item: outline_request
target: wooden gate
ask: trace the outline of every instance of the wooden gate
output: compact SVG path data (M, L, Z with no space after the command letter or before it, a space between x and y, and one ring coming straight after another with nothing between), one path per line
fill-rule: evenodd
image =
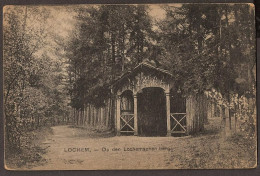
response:
M171 124L171 133L174 134L187 134L186 119L186 113L172 113L170 114Z
M131 91L126 91L122 94L120 104L120 132L121 134L132 135L134 134L134 103L133 96Z
M129 134L134 133L134 114L126 113L121 113L120 120L120 132L123 133L127 133Z

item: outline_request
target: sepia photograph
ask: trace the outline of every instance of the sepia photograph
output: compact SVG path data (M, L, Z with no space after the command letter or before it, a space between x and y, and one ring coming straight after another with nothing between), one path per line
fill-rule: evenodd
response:
M4 162L6 170L142 170L175 169L249 169L257 167L257 119L256 96L256 41L255 8L253 3L169 3L167 4L93 4L57 5L6 5L3 10L3 46Z

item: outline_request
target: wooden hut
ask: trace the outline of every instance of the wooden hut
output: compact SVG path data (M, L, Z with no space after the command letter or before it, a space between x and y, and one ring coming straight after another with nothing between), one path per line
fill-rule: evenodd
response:
M126 73L117 79L111 86L112 97L104 102L106 106L102 107L96 107L91 104L87 104L83 110L79 111L73 110L75 125L97 128L115 129L117 135L128 135L151 136L170 136L195 133L203 130L204 122L207 117L207 103L205 95L184 97L179 89L180 89L179 85L174 83L173 75L166 70L154 66L147 63L141 63L130 72Z
M172 134L187 134L202 128L203 124L195 112L196 105L191 97L186 98L178 91L178 87L173 80L173 75L166 70L161 69L146 63L142 63L129 72L120 77L112 86L112 90L115 96L115 128L118 135L126 134L131 135L158 136L172 136Z

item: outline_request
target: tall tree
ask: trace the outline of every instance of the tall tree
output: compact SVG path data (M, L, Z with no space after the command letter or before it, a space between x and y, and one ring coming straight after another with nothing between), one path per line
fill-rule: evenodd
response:
M66 114L66 103L62 88L61 88L63 76L62 66L59 60L51 59L52 56L43 52L43 48L47 42L46 38L48 38L48 27L46 24L50 14L47 9L38 7L16 6L7 6L4 10L4 57L3 61L4 65L4 109L6 133L5 138L9 147L20 147L20 138L25 136L27 132L46 124L50 121L58 121L58 119L62 119L63 115Z
M103 5L99 6L92 6L88 8L83 8L77 9L77 30L68 45L68 50L71 52L68 56L70 65L69 72L72 87L69 88L72 100L72 106L78 109L83 109L85 103L93 103L99 106L103 104L103 102L109 95L109 90L107 86L125 71L132 68L142 61L146 53L145 52L144 47L149 47L149 40L151 32L151 20L146 11L147 7L134 5L129 6L121 5Z
M202 4L199 8L193 4L185 4L180 7L170 7L166 8L166 17L164 21L159 24L161 32L157 35L162 36L161 44L165 51L161 57L166 62L170 63L170 68L174 74L176 81L187 95L196 93L195 95L203 93L206 90L216 89L222 95L223 99L223 107L230 107L230 100L233 95L239 94L239 96L246 95L246 92L251 92L252 96L255 83L252 78L254 77L253 69L255 64L254 49L254 33L252 32L254 27L253 20L253 9L248 5L214 5Z

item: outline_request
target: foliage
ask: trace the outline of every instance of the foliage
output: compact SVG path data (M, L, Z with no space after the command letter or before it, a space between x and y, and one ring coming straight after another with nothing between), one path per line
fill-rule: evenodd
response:
M159 44L163 48L163 52L158 59L167 66L166 68L172 70L175 81L182 91L187 95L197 95L207 92L210 97L222 107L229 108L238 119L248 121L242 125L241 128L246 128L248 133L254 134L255 126L255 92L256 81L255 72L255 49L254 16L253 8L247 4L215 4L217 5L203 4L199 6L193 4L184 4L180 7L166 7L166 19L158 23L159 27L158 34L160 38ZM239 102L243 98L254 103L250 103L251 111Z
M33 7L7 6L4 12L4 96L4 108L6 136L6 144L11 148L18 148L23 147L20 141L27 132L48 124L63 119L67 112L66 108L67 104L63 92L63 88L59 87L62 83L62 72L60 68L59 61L54 60L47 54L43 52L40 52L46 44L46 39L48 35L46 31L48 27L44 23L49 17L49 11L44 8ZM37 21L41 21L41 23L37 23Z
M253 9L248 5L214 5L205 4L198 6L191 4L185 4L178 8L166 7L166 19L159 24L160 28L161 44L164 49L163 57L161 55L161 61L171 63L169 68L173 71L176 80L181 86L187 94L202 92L214 88L226 97L232 92L243 94L247 91L253 93L252 86L256 86L253 79L253 68L255 64L254 39L254 33L252 33L254 27L253 20ZM249 76L246 71L241 73L241 69L249 70L250 74ZM248 64L249 69L247 69L245 64Z
M104 101L110 95L109 85L126 70L131 69L139 63L143 61L147 54L146 50L151 44L150 40L153 33L151 29L151 20L146 11L147 7L142 5L140 6L133 5L129 6L121 5L102 5L100 6L91 6L88 8L81 8L77 9L77 14L76 18L78 31L76 31L68 44L67 51L68 49L69 67L68 72L70 83L69 91L71 98L71 106L77 109L83 109L85 103L92 103L98 106L102 106Z

